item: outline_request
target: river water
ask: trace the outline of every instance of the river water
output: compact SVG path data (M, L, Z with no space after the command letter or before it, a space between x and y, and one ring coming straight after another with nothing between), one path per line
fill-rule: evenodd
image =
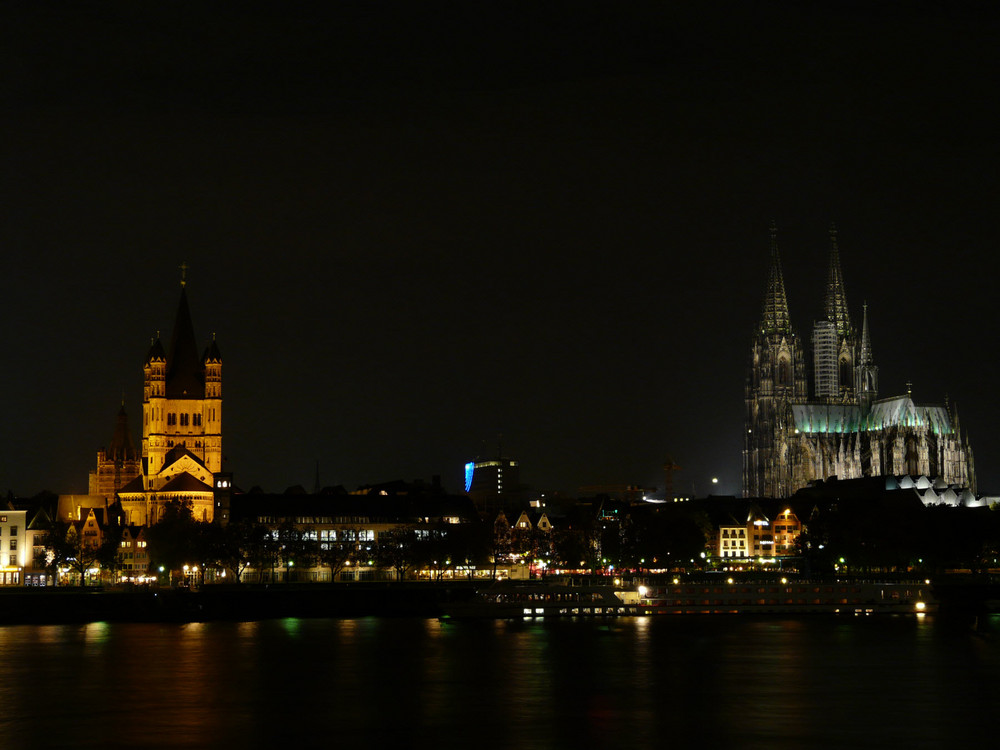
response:
M442 622L419 618L289 619L244 623L12 626L0 628L0 746L4 748L180 748L419 747L428 748L697 747L782 748L821 747L956 747L995 735L993 709L1000 704L1000 618L977 622L910 617L815 617L669 616L592 620Z

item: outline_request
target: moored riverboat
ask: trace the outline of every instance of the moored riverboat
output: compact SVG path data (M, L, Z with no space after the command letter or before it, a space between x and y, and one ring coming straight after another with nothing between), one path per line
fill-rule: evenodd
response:
M886 582L851 580L823 581L734 581L730 579L724 582L677 582L661 585L640 584L634 587L603 585L573 585L563 582L526 584L500 583L477 590L469 600L448 603L443 614L444 619L467 618L515 619L547 617L607 617L679 614L831 614L865 616L876 614L923 614L937 611L938 605L927 582Z
M524 584L505 582L479 589L469 600L449 603L445 608L443 618L483 618L504 619L540 617L613 617L640 614L636 591L624 592L614 586L590 585L569 585L561 583Z
M639 586L639 609L646 614L801 613L825 613L859 615L884 614L921 614L937 611L938 604L927 581L885 582L847 579L830 581L791 580L769 581L736 581L729 579L723 582L677 582L665 585Z

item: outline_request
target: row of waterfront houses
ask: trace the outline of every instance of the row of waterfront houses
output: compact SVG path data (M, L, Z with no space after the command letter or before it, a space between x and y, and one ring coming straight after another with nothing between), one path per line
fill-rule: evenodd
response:
M294 575L300 581L356 580L387 573L376 569L374 549L401 531L412 532L417 539L466 533L470 528L487 528L489 533L532 534L543 541L565 532L589 532L585 542L592 547L602 544L601 529L613 535L626 523L643 524L665 506L603 498L552 503L522 501L497 509L479 512L467 495L448 495L437 485L391 483L364 488L353 494L337 487L313 494L294 489L280 494L238 491L228 475L219 484L213 501L216 525L239 524L258 527L275 540L283 528L294 529L300 538L322 552L335 544L351 546L358 554L352 558L323 562L334 556L318 554ZM111 583L142 583L160 579L159 570L150 570L149 525L131 524L118 503L111 501L102 509L88 505L67 506L65 496L57 502L7 501L7 510L0 512L0 585L50 585L90 578ZM705 557L723 563L748 563L790 558L800 554L799 539L814 521L832 508L863 516L884 501L890 504L889 518L925 506L928 491L948 493L949 489L928 487L923 479L900 478L819 483L786 500L713 497L686 501L683 505L704 516ZM112 533L118 547L113 564L56 568L46 564L46 537L55 520L64 521L66 531L91 548L100 547ZM445 560L435 561L434 572L427 565L415 567L409 574L527 577L535 570L527 552L493 550L491 563ZM248 564L240 580L249 581L288 577L287 561L279 557L266 567ZM547 546L544 542L531 552L545 562ZM590 559L602 559L597 549Z

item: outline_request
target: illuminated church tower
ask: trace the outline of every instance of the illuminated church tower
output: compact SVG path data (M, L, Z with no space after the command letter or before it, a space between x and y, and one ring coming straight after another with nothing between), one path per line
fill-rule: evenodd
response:
M908 386L906 395L878 398L878 368L874 365L867 308L865 304L860 343L850 320L835 229L831 229L831 250L824 303L825 318L813 324L810 393L802 348L791 325L773 224L771 228L771 261L762 317L753 337L745 393L745 419L743 481L745 497L787 497L811 482L831 478L850 479L873 476L926 478L938 487L976 491L973 457L967 438L963 438L954 409L946 404L917 404Z
M144 378L142 452L142 475L121 490L119 497L130 523L142 525L155 523L160 516L164 505L174 499L190 503L196 521L213 521L214 475L222 471L222 358L214 337L203 353L199 356L187 298L186 279L182 275L180 300L167 352L158 337L152 343L143 366Z
M788 471L787 444L782 440L775 440L774 435L783 436L791 429L789 403L807 398L805 359L801 343L791 325L777 242L777 228L772 224L770 246L771 253L770 268L761 319L752 340L749 370L746 387L746 425L744 459L744 485L761 489L760 495L780 497L790 493L790 475Z
M195 455L213 474L222 470L222 364L220 352L214 337L203 355L199 357L186 294L186 283L182 280L181 296L173 329L169 350L166 354L158 337L152 344L144 365L144 393L142 454L148 473L155 474L163 468L165 455L174 447L180 445Z

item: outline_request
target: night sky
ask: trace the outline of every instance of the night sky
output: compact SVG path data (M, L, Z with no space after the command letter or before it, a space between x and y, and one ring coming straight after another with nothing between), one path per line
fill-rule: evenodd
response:
M317 460L322 484L347 486L439 475L449 491L461 490L463 462L502 450L521 462L522 479L538 490L573 493L582 485L630 483L662 488L665 455L680 463L676 491L740 492L744 381L750 334L760 314L768 267L768 224L776 221L793 324L804 338L822 312L830 222L837 223L848 300L857 325L866 299L882 396L898 395L911 380L916 401L953 401L974 448L981 492L1000 493L996 279L998 179L996 18L983 7L912 3L758 4L733 16L692 3L334 3L320 13L310 4L64 3L0 10L0 243L2 258L0 489L85 493L97 449L110 440L122 393L139 442L143 359L157 329L167 342L179 296L180 263L189 263L188 292L197 337L205 345L214 331L224 358L224 453L240 487L313 486Z

